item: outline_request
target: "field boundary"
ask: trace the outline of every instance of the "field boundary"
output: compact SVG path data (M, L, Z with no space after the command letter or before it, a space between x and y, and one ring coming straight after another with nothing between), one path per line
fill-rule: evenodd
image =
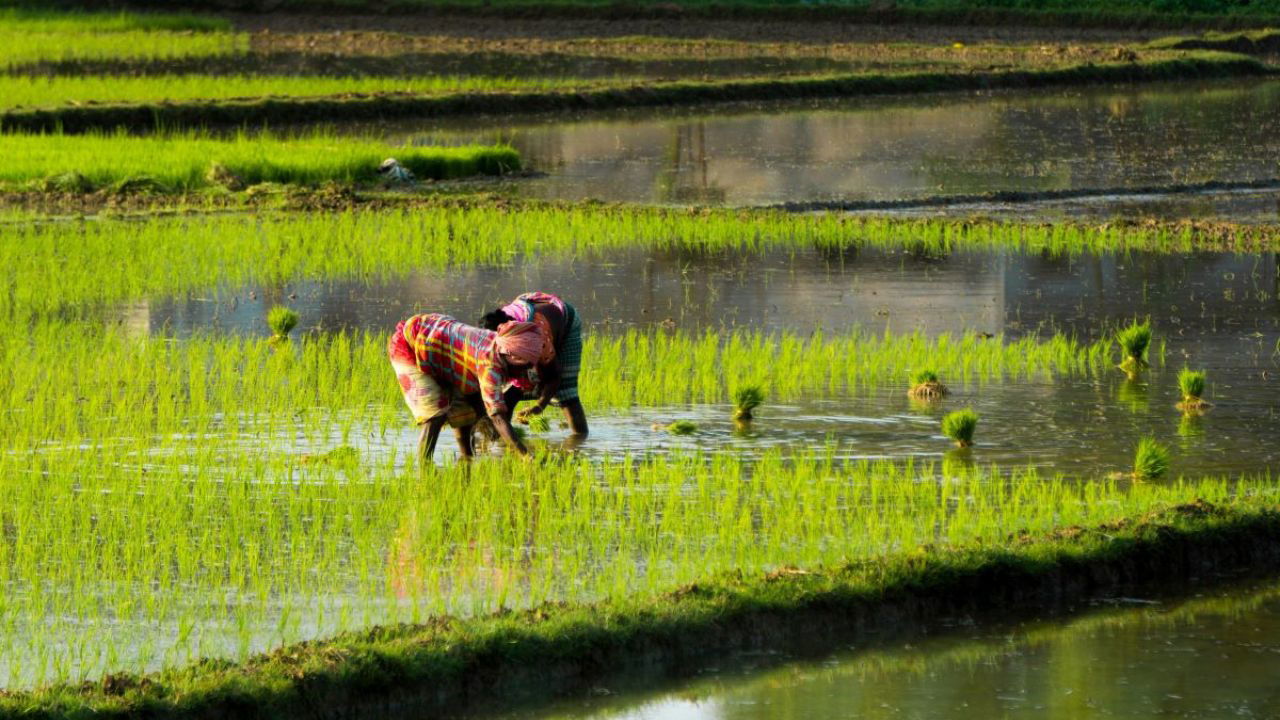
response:
M502 115L811 98L828 98L970 90L1032 88L1074 85L1271 76L1279 71L1251 57L1217 53L1201 53L1190 57L1160 61L1089 64L1059 69L955 73L936 72L888 75L858 75L646 85L570 92L503 92L438 95L391 94L238 101L214 101L119 105L84 105L44 109L17 109L0 113L0 131L77 133L122 128L138 131L191 128L376 120L498 114Z
M948 618L1025 616L1069 612L1093 598L1208 585L1239 573L1260 574L1280 569L1280 508L1260 499L1239 499L1221 507L1200 501L1090 528L1068 527L1038 538L1014 531L1002 545L920 549L881 560L813 570L782 568L763 576L726 575L683 587L653 600L583 606L562 604L468 620L443 618L426 625L383 628L287 647L239 665L216 660L148 677L115 675L98 682L34 692L0 693L0 717L49 718L340 717L389 712L445 713L580 694L606 681L639 674L654 679L676 677L712 659L741 651L873 643L896 628L939 629Z

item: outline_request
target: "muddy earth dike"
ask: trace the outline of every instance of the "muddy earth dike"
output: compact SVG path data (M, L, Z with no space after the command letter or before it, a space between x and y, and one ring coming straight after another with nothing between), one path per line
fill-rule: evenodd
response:
M436 96L408 94L355 94L319 98L234 100L130 105L89 105L37 110L18 109L0 113L0 131L78 133L119 128L144 131L161 127L170 129L263 124L383 120L399 118L429 118L471 115L540 113L804 98L822 98L967 90L1047 87L1071 85L1266 76L1278 74L1276 69L1254 59L1238 56L1209 54L1201 56L1161 61L1094 64L1051 70L976 72L959 74L942 72L883 75L859 75L763 80L676 83L570 92L522 92L464 93Z
M0 718L327 718L401 715L441 716L538 703L617 683L653 682L679 676L742 651L819 652L855 645L872 646L908 634L943 632L958 619L1002 619L1070 613L1093 600L1179 591L1280 571L1280 507L1252 499L1222 507L1199 501L1092 528L1069 527L1038 538L1015 532L1000 546L929 547L887 559L813 571L784 568L763 576L728 575L686 586L650 601L591 605L560 604L473 619L442 618L426 625L383 628L290 646L240 664L205 660L189 668L147 676L111 675L99 681L32 692L0 692Z

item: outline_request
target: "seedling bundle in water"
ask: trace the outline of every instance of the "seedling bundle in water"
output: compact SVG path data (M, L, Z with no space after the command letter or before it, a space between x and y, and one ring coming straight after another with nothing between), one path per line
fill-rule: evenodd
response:
M299 314L286 306L275 306L268 312L267 323L273 333L273 341L287 341L290 333L296 326L299 320Z
M1139 441L1135 453L1133 476L1134 480L1140 481L1155 480L1160 478L1168 471L1170 464L1169 450L1151 437L1144 437Z
M954 441L958 447L965 448L972 446L973 437L979 418L978 414L969 407L949 414L942 419L942 430L943 434Z
M1135 374L1140 370L1148 367L1146 356L1152 337L1151 327L1148 320L1141 323L1135 322L1118 332L1116 338L1122 349L1124 356L1119 366L1122 370L1131 375Z
M1202 399L1206 386L1206 376L1204 372L1191 370L1183 367L1178 376L1178 382L1182 397L1181 402L1176 406L1185 412L1196 412L1207 408L1211 405Z
M762 389L755 385L741 387L734 391L732 396L735 407L733 417L735 421L746 422L754 419L753 411L763 403L765 395Z
M911 378L912 385L908 392L909 397L922 400L931 400L940 399L948 393L948 389L940 381L936 372L931 369L922 369L912 373Z

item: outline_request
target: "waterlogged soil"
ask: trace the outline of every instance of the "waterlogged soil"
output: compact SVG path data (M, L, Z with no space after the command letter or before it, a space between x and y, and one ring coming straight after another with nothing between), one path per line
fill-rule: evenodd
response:
M600 720L661 720L823 718L935 718L958 719L1076 717L1263 718L1280 714L1273 681L1280 669L1280 587L1271 585L1209 593L1186 599L1112 597L1099 608L1065 622L978 627L964 618L956 618L953 631L938 637L907 637L887 648L853 648L818 658L790 659L769 655L741 656L718 667L705 668L698 679L660 692L640 693L600 687L584 698L537 711L502 715L507 718L594 718Z
M1105 197L1111 189L1152 188L1213 182L1256 182L1280 178L1275 159L1280 153L1280 81L1235 82L1099 88L1033 92L974 93L725 107L713 112L695 109L563 119L469 121L466 126L398 124L381 129L392 140L423 144L506 141L520 150L528 165L549 175L521 188L534 197L579 200L584 198L641 203L745 206L783 203L892 201L1002 192L1034 193L1086 189ZM1274 218L1275 208L1262 201L1261 216ZM1196 218L1207 209L1191 205L1186 211Z
M1150 316L1156 331L1152 369L1132 381L1108 366L1097 377L1031 378L981 383L977 378L944 378L954 393L936 406L913 405L905 395L905 378L886 380L882 386L769 402L754 427L744 432L733 427L728 406L687 405L607 411L590 408L592 435L581 451L606 455L696 448L750 453L837 442L841 458L907 458L1026 466L1090 477L1129 466L1137 439L1149 433L1175 448L1174 474L1229 474L1277 467L1280 454L1273 444L1280 422L1274 400L1280 378L1280 261L1275 254L1112 254L1059 257L1011 252L967 252L942 255L866 249L841 253L632 253L562 262L513 260L513 266L415 272L405 279L377 284L326 282L218 290L203 296L136 303L114 308L107 320L142 333L201 330L265 335L265 309L283 301L302 313L300 332L358 330L382 333L415 312L442 311L470 320L504 299L531 288L554 288L579 307L590 333L615 334L632 328L694 332L740 329L838 334L857 328L928 334L979 332L1011 338L1060 331L1089 342L1138 317ZM1208 371L1211 411L1186 421L1177 410L1176 372L1185 365ZM956 453L937 428L943 412L972 405L982 417L974 449ZM414 430L407 424L400 435L384 436L371 430L362 452L378 459L412 446ZM678 438L653 429L682 418L700 425L696 434ZM555 427L542 441L557 445L568 433ZM298 452L324 452L324 443Z

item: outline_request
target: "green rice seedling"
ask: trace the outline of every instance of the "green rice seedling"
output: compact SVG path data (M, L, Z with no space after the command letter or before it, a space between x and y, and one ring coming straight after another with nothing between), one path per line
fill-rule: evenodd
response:
M664 427L665 431L673 435L684 436L695 434L698 430L698 425L692 421L684 420L678 420L669 424Z
M970 408L967 408L952 412L943 417L941 424L943 434L954 441L958 447L963 448L971 447L973 438L979 418L978 414Z
M287 341L290 333L298 324L299 316L297 312L285 306L276 305L270 309L267 316L267 323L273 334L273 339L279 341Z
M314 133L288 139L267 133L219 138L197 133L132 136L119 134L35 135L0 134L0 151L7 159L0 171L0 188L21 189L36 183L47 191L84 192L146 177L154 191L189 192L214 186L236 191L265 182L314 186L329 182L370 184L379 180L378 167L383 160L393 156L420 179L448 179L479 175L495 175L521 168L520 155L507 146L393 147L379 140Z
M738 388L731 394L734 405L733 420L741 422L748 422L754 419L754 410L764 402L765 397L763 389L757 385L746 385Z
M1170 458L1168 448L1159 443L1152 437L1144 437L1139 442L1135 451L1133 477L1136 481L1150 481L1159 479L1168 471L1170 464Z
M1177 407L1185 412L1197 412L1209 407L1209 403L1201 399L1206 387L1206 374L1201 371L1194 371L1184 367L1178 374L1178 383L1182 398Z
M1151 326L1149 321L1135 322L1116 333L1116 340L1120 346L1124 355L1119 367L1127 373L1131 375L1147 367L1146 354L1152 338Z
M939 399L947 394L948 390L940 381L936 372L931 369L921 369L912 372L910 377L911 381L911 387L908 392L909 397L920 400L932 400Z
M544 414L529 415L527 419L527 424L530 431L536 433L544 433L550 431L551 427L550 422Z

